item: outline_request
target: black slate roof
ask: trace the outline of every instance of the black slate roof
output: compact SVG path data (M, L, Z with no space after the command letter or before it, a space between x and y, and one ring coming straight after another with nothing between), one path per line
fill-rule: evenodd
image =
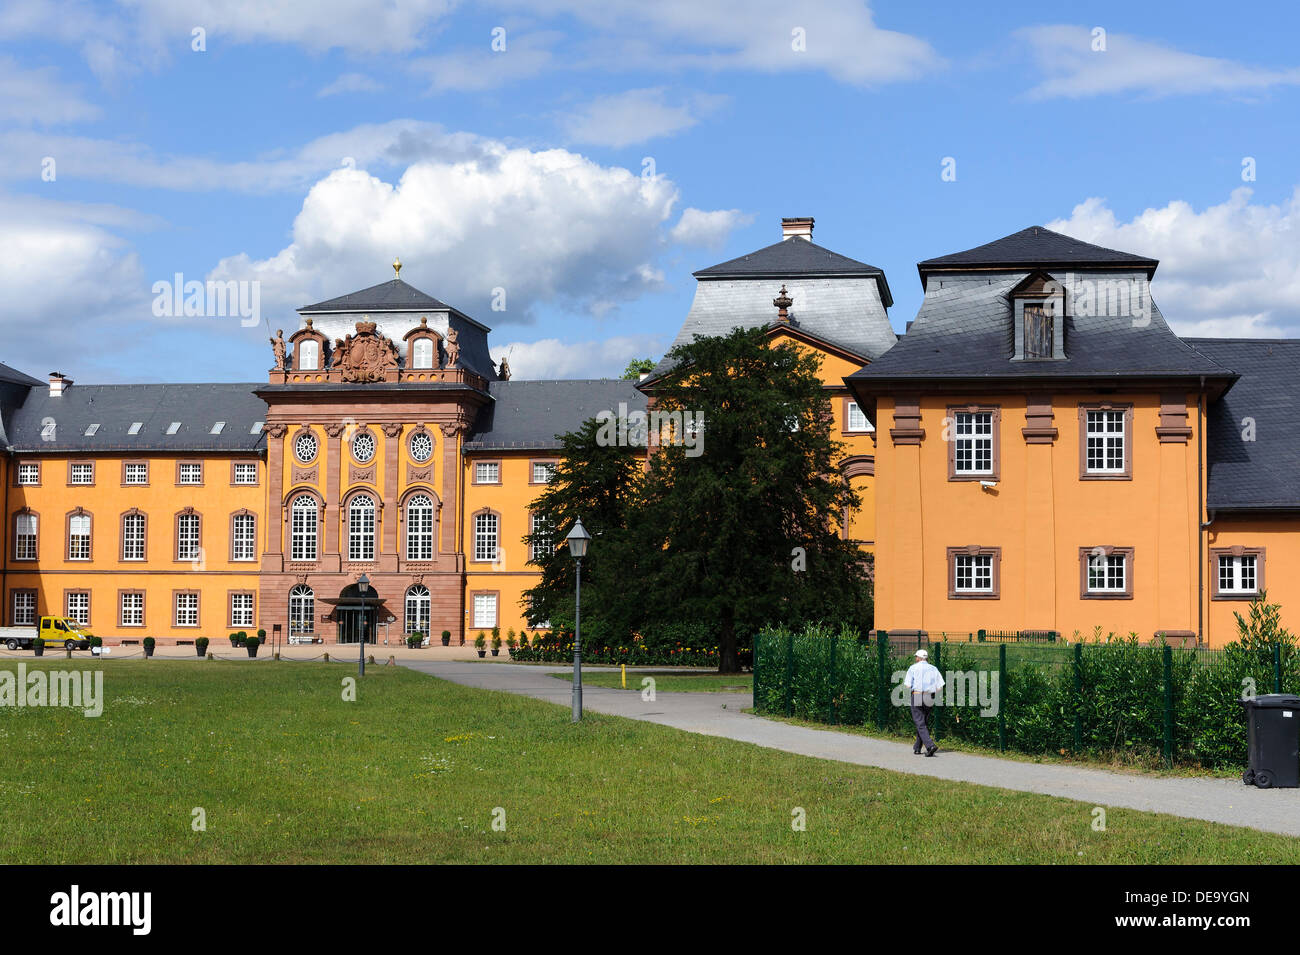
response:
M256 452L265 445L261 425L265 421L267 405L253 393L257 385L245 383L71 385L59 397L51 397L47 387L33 388L11 419L8 436L13 450L21 452L76 451L93 452ZM134 422L142 423L137 435L128 433ZM226 422L218 434L211 433L217 421ZM166 433L174 421L181 423L175 434ZM93 434L85 434L94 424Z
M1102 247L1038 226L1031 226L1012 234L967 250L922 261L917 266L924 285L929 272L942 270L997 267L1014 268L1047 268L1065 266L1126 266L1143 271L1150 277L1158 266L1158 260Z
M636 389L634 381L615 379L547 380L493 381L488 385L495 402L482 410L474 429L463 446L466 451L501 450L552 450L560 447L555 435L575 430L586 420L605 410L618 415L621 402L628 412L646 410L647 398Z
M968 381L1002 379L1088 379L1205 377L1228 382L1232 371L1187 345L1172 332L1155 303L1147 300L1151 312L1144 323L1124 315L1065 318L1064 360L1014 361L1014 321L1011 291L1032 273L1025 271L945 276L941 286L931 286L911 327L888 352L846 379L851 388L856 381L867 390L880 390L888 383L919 381Z
M880 288L880 295L885 307L893 306L893 301L883 271L879 268L850 258L800 238L789 238L755 251L692 273L697 279L808 276L869 276L875 278Z
M298 309L300 313L385 311L400 310L445 310L451 307L399 279L393 279L381 284Z
M13 384L31 386L41 386L47 384L23 372L17 370L3 363L0 363L0 383Z
M1209 407L1207 429L1208 509L1300 509L1300 390L1294 377L1300 365L1300 339L1230 339L1186 338L1188 346L1241 375L1230 391ZM1243 435L1253 422L1251 441Z

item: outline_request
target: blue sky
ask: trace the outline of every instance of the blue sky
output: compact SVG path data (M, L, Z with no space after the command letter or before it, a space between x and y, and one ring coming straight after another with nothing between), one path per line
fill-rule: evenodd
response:
M692 271L777 241L781 216L814 215L817 243L884 268L894 294L893 323L901 330L920 302L915 263L1037 224L1162 260L1153 292L1174 328L1186 334L1293 336L1300 325L1300 60L1295 6L1260 2L1230 13L1211 3L973 4L670 0L482 0L223 2L216 0L135 0L128 4L9 0L0 11L0 246L0 360L40 376L55 367L81 381L262 380L270 363L267 329L297 327L295 307L387 280L397 254L406 280L491 325L494 356L506 355L519 378L617 375L631 356L659 356L677 331L693 296ZM176 276L259 283L261 325L221 316L155 316L153 287ZM494 289L504 289L505 310L490 308Z

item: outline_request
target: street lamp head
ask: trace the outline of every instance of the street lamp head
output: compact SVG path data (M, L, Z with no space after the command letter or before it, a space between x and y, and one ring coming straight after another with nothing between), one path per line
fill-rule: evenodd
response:
M370 581L367 575L363 573L358 579L357 583L358 585L359 593L364 596L369 591Z
M566 540L572 556L577 559L581 559L586 556L589 543L592 538L583 525L579 517L567 536Z

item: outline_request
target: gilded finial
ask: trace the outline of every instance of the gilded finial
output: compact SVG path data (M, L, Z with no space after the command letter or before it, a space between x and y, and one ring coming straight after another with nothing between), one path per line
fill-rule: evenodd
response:
M395 278L400 279L400 272L402 268L402 264L399 257L395 259L393 263L393 267L395 271Z

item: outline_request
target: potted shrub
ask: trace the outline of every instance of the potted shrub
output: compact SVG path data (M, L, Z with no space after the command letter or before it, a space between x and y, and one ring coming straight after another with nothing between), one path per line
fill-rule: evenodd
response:
M513 627L507 632L506 645L509 653L513 658L517 645L517 639Z
M239 633L233 632L229 634L229 638L232 648L240 646Z
M253 658L257 656L257 651L260 644L260 639L256 637L249 637L244 633L244 644L247 649L249 658Z
M260 644L264 644L266 641L266 633L265 629L258 628L257 635Z
M423 636L420 632L416 631L408 635L406 639L407 646L411 648L417 648L422 646Z
M491 639L491 652L494 657L498 656L502 644L502 640L499 632L499 628L494 628Z
M44 656L45 641L43 638L38 636L33 640L31 645L35 656Z
M144 637L143 644L144 654L146 658L151 658L154 654L156 640L152 636Z
M479 632L475 639L474 644L480 658L484 658L486 655L486 645L487 641L484 632Z
M451 633L448 629L441 632L441 642L444 647L449 646L450 643Z
M198 637L195 641L195 647L197 656L201 658L205 657L206 655L209 644L209 639L206 637Z

